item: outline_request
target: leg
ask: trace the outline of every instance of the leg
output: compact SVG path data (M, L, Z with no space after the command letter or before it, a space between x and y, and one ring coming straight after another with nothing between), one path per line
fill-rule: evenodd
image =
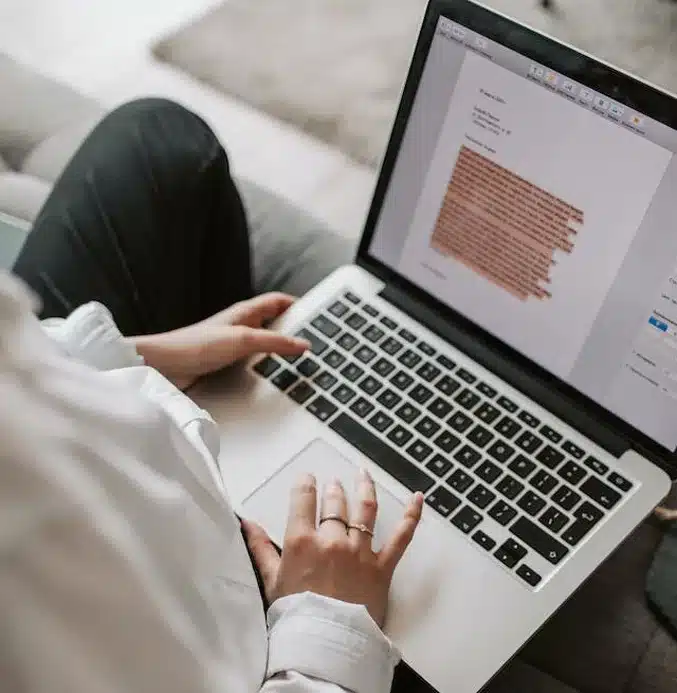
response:
M39 216L13 270L42 297L42 317L61 317L86 301L97 300L110 308L123 334L145 334L164 331L194 322L252 294L248 228L242 203L230 175L226 155L213 133L202 120L182 107L165 100L147 99L126 104L106 117L90 135L64 171Z

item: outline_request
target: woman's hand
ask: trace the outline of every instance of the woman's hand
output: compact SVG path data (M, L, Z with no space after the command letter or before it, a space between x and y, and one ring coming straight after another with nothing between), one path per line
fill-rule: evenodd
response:
M155 368L182 390L194 383L199 377L218 370L257 353L276 353L282 355L302 354L309 346L307 341L270 331L262 327L268 322L278 317L292 305L294 298L283 293L267 293L252 299L240 302L198 323L166 333L130 338L137 351L149 365Z
M347 602L364 605L379 627L384 625L389 590L394 570L412 539L421 516L424 497L419 493L414 495L405 510L403 518L394 533L379 552L373 552L371 534L349 525L363 526L373 532L377 513L377 499L373 481L366 472L362 472L358 481L358 505L349 512L343 487L336 480L326 488L323 496L320 517L332 517L316 526L317 492L315 478L309 475L303 477L292 492L291 508L281 557L261 526L248 521L243 522L248 544L263 579L266 596L270 603L281 597L308 591Z

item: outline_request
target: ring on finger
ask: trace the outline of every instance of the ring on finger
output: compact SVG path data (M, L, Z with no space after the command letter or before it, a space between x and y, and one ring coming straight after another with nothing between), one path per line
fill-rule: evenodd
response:
M349 525L347 521L342 517L338 514L328 514L320 518L319 523L320 527L324 522L331 521L335 521L339 522L344 525L346 532L348 531Z
M374 537L374 532L370 529L366 525L361 523L359 524L354 524L350 523L352 524L347 524L347 529L350 530L352 529L357 530L362 533L366 534L372 538Z

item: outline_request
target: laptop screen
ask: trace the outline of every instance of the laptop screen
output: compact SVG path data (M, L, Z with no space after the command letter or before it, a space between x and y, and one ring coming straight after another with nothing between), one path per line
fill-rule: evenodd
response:
M652 119L442 16L438 23L369 248L369 254L670 450L677 448L677 162L677 132Z

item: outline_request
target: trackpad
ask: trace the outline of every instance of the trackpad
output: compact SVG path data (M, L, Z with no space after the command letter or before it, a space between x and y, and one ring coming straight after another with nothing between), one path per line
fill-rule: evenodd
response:
M318 520L319 518L321 493L324 485L335 479L340 480L345 489L350 513L357 508L356 482L358 477L359 468L323 439L316 439L310 443L287 463L272 477L250 495L243 503L246 517L257 522L265 528L275 542L281 546L284 536L289 508L290 491L299 478L304 473L310 473L316 476L318 492ZM388 491L376 483L377 497L379 505L373 547L377 551L390 536L403 516L404 505Z

